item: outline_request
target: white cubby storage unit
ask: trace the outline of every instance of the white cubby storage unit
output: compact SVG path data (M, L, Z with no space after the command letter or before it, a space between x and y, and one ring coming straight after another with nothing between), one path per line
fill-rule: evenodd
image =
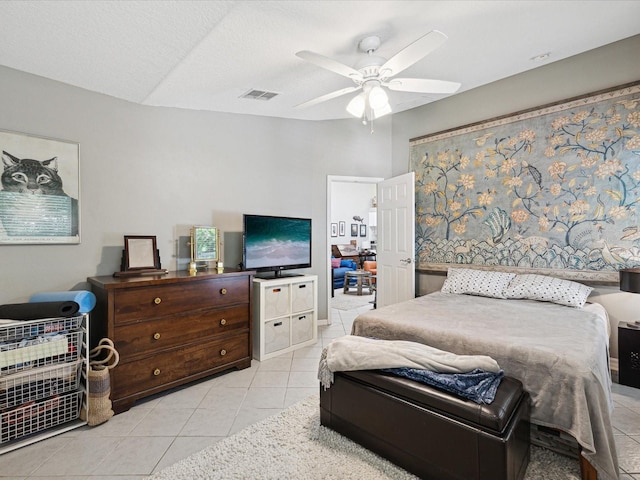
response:
M253 358L262 361L294 350L303 347L315 344L317 340L317 276L313 275L300 276L269 279L254 279L253 293L254 297L253 312L254 320Z
M88 318L87 314L73 317L22 321L0 320L0 454L13 450L86 424L80 417L81 404L86 401Z

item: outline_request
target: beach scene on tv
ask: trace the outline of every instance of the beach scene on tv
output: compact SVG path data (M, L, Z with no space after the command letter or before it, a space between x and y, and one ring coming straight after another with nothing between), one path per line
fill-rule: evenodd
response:
M307 266L311 264L311 219L306 219L256 216L248 216L245 220L245 237L246 263L245 268L252 269L271 267L284 267L296 265Z

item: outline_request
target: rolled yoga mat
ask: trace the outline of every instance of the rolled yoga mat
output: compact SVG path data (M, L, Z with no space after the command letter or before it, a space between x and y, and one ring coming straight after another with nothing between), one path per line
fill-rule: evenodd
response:
M31 320L47 318L70 317L79 313L80 305L74 301L52 301L50 302L26 303L0 305L0 318L15 320Z
M88 313L95 307L96 301L96 297L92 292L85 290L75 290L77 291L43 292L37 293L31 296L29 302L33 303L37 302L66 301L75 301L79 306L79 313Z

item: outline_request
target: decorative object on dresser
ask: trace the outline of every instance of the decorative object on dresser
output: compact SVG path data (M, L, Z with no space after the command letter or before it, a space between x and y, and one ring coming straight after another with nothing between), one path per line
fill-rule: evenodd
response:
M150 236L128 235L124 237L124 247L121 265L121 271L114 273L113 277L165 274L169 272L161 267L160 257L155 236Z
M217 262L219 259L219 237L217 227L197 226L193 226L190 231L190 238L189 245L190 247L191 261L189 265L189 273L194 274L198 269L198 262L205 262L205 268L207 262Z
M294 277L271 279L254 279L254 327L253 358L262 361L297 349L315 344L317 340L317 275L306 275Z
M0 454L13 450L70 430L86 424L80 417L80 412L87 389L85 380L87 364L85 347L88 335L88 315L81 315L72 317L39 319L26 321L3 320L0 325L0 423L2 427L0 433Z
M149 277L132 277L116 278L105 276L87 278L98 300L92 318L93 327L91 345L95 346L100 338L106 337L112 339L120 355L120 363L111 372L111 397L115 414L127 410L139 399L231 368L244 369L251 365L251 300L253 272L225 269L225 273L201 272L191 276L187 270Z

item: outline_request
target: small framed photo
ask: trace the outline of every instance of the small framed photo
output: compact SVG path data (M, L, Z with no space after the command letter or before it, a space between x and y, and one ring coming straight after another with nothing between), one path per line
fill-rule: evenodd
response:
M154 269L160 269L160 261L157 248L156 236L124 236L125 250L125 271L133 270Z
M331 237L337 237L338 235L338 224L336 223L331 223Z
M346 225L345 221L340 221L339 224L339 235L341 236L345 236L345 233Z
M207 262L219 261L219 244L218 231L216 227L200 226L193 226L191 230L191 238L190 242L192 247L191 257L192 255L192 262L204 261Z
M360 237L366 237L367 235L367 226L363 224L361 224L360 227L359 232L360 230Z
M351 236L353 237L357 237L358 235L358 224L351 224Z

